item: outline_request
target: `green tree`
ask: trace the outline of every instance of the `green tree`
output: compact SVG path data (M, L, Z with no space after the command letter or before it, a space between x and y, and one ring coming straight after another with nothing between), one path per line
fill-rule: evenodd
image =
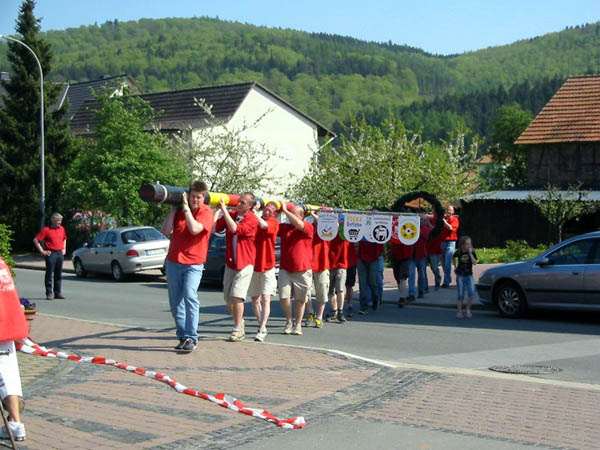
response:
M542 215L552 226L555 229L558 242L562 241L564 225L569 221L594 212L600 205L596 202L587 200L588 192L579 189L582 186L570 186L567 191L562 191L557 187L552 185L548 185L543 195L540 197L529 196L529 201L536 206Z
M309 203L325 204L336 207L363 209L390 207L399 196L407 192L424 190L432 193L444 201L453 201L476 187L475 166L477 143L465 148L463 136L458 136L454 142L438 144L428 142L422 143L417 135L408 135L402 123L395 121L388 121L380 128L361 122L356 124L347 136L342 136L338 147L328 146L323 148L314 156L310 171L293 189L292 195Z
M37 64L28 50L19 43L9 42L8 47L8 59L11 69L10 81L1 81L6 93L3 97L4 107L0 109L0 210L0 221L10 225L15 232L15 242L18 248L31 242L32 236L39 224L40 174L40 129L39 125L40 105L39 72ZM73 143L64 114L67 108L55 109L62 86L49 82L44 84L46 180L46 212L60 208L63 191L64 171L76 153L77 146ZM35 1L25 0L21 5L16 27L17 38L29 46L39 58L45 78L51 73L53 56L49 44L40 36L40 20L34 16Z
M66 187L69 194L68 200L72 210L85 211L101 211L109 214L120 224L155 224L163 214L157 206L148 204L139 199L138 190L143 183L158 181L168 184L185 185L189 183L188 172L182 161L167 150L166 137L154 131L149 131L153 118L153 111L147 103L136 97L110 97L103 95L98 98L97 123L94 140L89 141L71 166L67 178Z
M489 151L495 163L505 166L501 174L511 185L503 187L523 186L526 182L527 176L527 150L526 146L514 144L515 141L531 122L533 117L531 113L525 110L520 106L516 104L510 104L499 108L493 121L492 128L493 129L491 138L493 143Z

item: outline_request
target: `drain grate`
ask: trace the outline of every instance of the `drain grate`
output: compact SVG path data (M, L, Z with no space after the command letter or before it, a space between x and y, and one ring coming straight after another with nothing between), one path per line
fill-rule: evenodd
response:
M505 373L514 374L525 374L529 375L544 374L556 373L561 371L561 369L556 367L544 365L514 365L510 366L493 366L489 367L489 370Z

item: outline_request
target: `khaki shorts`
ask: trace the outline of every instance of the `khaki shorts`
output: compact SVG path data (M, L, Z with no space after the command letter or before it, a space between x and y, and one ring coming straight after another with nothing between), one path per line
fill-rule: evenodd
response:
M21 397L23 396L20 376L16 353L14 343L13 341L2 341L0 344L0 352L4 352L9 351L8 355L0 356L0 398L3 399L8 395L12 395Z
M346 289L347 269L341 268L336 269L330 269L330 278L329 293L330 295L339 294L344 294Z
M253 272L253 265L249 265L238 271L234 270L226 266L225 269L223 281L223 291L225 302L228 303L232 297L244 299L246 298L250 284Z
M249 288L248 293L250 297L256 297L262 295L275 295L277 290L277 279L275 273L275 268L273 268L264 272L254 272L252 276Z
M329 270L325 270L320 272L313 272L313 287L311 291L315 296L316 300L319 304L323 304L327 303L328 299L328 295L330 282L330 277Z
M308 270L303 272L288 272L284 270L280 270L279 274L278 283L279 293L280 299L289 299L293 296L296 301L307 301L309 296L312 283L312 271Z

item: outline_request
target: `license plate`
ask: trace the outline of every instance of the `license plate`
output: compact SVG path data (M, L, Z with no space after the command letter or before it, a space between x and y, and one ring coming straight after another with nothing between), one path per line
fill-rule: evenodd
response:
M146 250L146 254L150 256L155 255L159 255L164 253L164 249L149 249L151 250Z

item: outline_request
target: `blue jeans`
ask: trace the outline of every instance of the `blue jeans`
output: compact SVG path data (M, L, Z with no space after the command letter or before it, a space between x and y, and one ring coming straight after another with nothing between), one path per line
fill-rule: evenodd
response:
M199 303L197 291L201 280L204 268L204 264L196 265L185 265L166 260L166 269L170 309L176 325L176 335L178 339L183 339L190 338L197 342L198 338L197 332L199 319Z
M381 304L383 293L383 280L384 260L383 256L381 256L372 262L365 262L359 259L357 264L357 268L359 280L359 289L360 291L359 300L362 309L373 303Z
M458 302L464 300L465 296L465 291L467 294L467 298L473 300L475 295L474 283L474 279L472 275L457 275Z
M440 286L441 284L440 261L441 255L437 254L429 254L428 257L428 264L434 276L435 284L436 288Z
M409 261L408 284L408 296L416 296L417 291L416 286L418 283L418 293L421 294L424 292L427 287L426 268L426 257L418 260L412 259Z
M447 286L451 284L452 280L452 260L456 247L456 241L444 241L442 244L442 264L444 273L444 277L443 284Z
M61 251L52 251L50 255L45 257L45 287L46 295L58 294L62 294L62 272L64 257Z

